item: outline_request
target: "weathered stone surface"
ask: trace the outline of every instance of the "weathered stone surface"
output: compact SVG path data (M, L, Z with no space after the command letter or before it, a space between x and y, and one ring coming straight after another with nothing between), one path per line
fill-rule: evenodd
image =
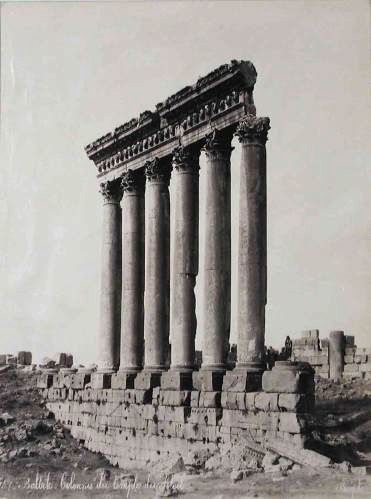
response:
M198 407L207 408L216 408L221 407L221 393L220 391L217 391L213 392L200 392Z
M134 385L136 389L144 389L144 390L160 386L161 384L161 373L159 372L152 372L144 370L137 374L137 375L134 382Z
M93 389L107 389L111 388L111 374L101 373L97 372L99 373L92 373L90 382Z
M234 371L230 371L225 374L223 381L223 391L244 392L255 392L261 390L262 384L262 373L250 372L246 370L240 369L235 369Z
M297 366L297 369L282 369L274 367L271 371L265 371L262 378L262 387L265 392L282 393L314 393L314 388L313 373L306 370L301 370L300 366Z
M205 200L204 207L206 211L204 215L206 220L204 242L204 264L203 297L202 301L203 305L202 323L201 328L203 332L203 355L202 368L207 368L211 370L225 369L230 328L230 322L231 236L230 201L230 175L231 135L216 129L206 136L204 149L206 156L206 163L204 167L205 193ZM222 386L214 386L210 389L200 388L206 391L220 391Z
M255 399L255 408L262 411L267 412L271 412L271 411L275 412L278 411L278 394L276 393L268 393L260 392L262 393L257 393Z
M17 353L17 360L18 364L23 365L31 365L32 363L32 353L27 351L21 351Z
M278 439L271 439L266 442L267 448L278 454L287 458L298 464L311 466L315 468L320 467L329 467L331 464L331 459L312 450L300 448L287 441L282 441Z
M216 391L220 391L222 390L224 371L218 371L206 370L200 369L202 370L193 373L193 386L196 390L203 391L208 391L212 392Z
M260 372L264 370L265 308L267 298L267 263L266 242L267 218L266 203L266 156L265 145L269 128L269 118L259 118L253 115L247 115L240 122L236 132L242 147L240 171L239 224L238 269L238 335L237 366Z
M336 380L340 380L343 374L344 368L344 355L346 340L344 337L344 331L331 331L329 337L329 354L330 374L330 378Z
M187 372L170 369L169 371L162 373L161 380L161 388L164 390L192 390L192 371Z
M121 327L121 266L122 262L121 253L122 244L121 239L121 212L120 201L122 196L122 192L119 181L107 181L100 184L100 191L104 199L103 206L102 249L101 256L102 260L101 275L100 320L100 326L98 338L98 369L103 372L112 373L119 367L120 335Z
M278 397L278 407L280 411L285 411L302 413L311 412L314 408L314 396L312 395L292 393L281 393Z
M118 372L111 375L111 388L114 389L133 389L134 387L134 381L136 377L136 373L122 372Z

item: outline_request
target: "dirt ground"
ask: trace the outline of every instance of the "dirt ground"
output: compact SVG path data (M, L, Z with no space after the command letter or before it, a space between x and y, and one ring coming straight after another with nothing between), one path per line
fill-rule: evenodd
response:
M232 472L216 472L187 467L181 471L160 479L158 473L146 471L129 472L112 467L103 456L87 451L56 422L35 388L36 374L18 369L12 369L6 372L0 372L0 498L30 497L39 496L56 498L77 496L82 498L99 497L105 498L118 497L149 498L176 495L186 498L242 498L255 497L332 498L371 497L371 476L367 472L371 464L371 381L350 381L337 384L322 380L316 386L316 413L311 423L316 449L330 457L337 463L334 467L325 469L301 468L297 466L285 472L280 471L264 472L260 469L239 476Z

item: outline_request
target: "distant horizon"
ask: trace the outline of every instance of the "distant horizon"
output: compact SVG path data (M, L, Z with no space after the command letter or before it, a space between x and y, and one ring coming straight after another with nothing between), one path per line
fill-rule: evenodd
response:
M267 146L268 204L268 303L266 309L266 345L281 348L287 335L298 338L302 330L319 329L322 338L332 330L344 330L345 334L354 335L358 346L371 346L370 331L371 262L370 129L370 7L368 1L340 2L280 1L270 2L132 2L5 3L1 5L1 140L3 188L0 192L0 354L27 350L41 358L56 352L71 352L80 364L96 363L99 314L101 230L101 203L94 165L87 157L83 147L149 108L231 59L251 60L259 73L253 94L258 115L272 119ZM232 159L232 290L231 343L236 342L237 219L240 147L235 138ZM203 241L203 157L201 157L200 184L200 248ZM203 280L201 250L200 271L196 284L198 325L202 308L199 290ZM198 327L196 342L200 349L202 332Z

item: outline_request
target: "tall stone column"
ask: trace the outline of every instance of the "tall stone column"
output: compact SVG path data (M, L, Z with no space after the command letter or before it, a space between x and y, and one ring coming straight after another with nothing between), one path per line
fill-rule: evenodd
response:
M240 173L239 226L238 261L238 324L237 362L236 369L237 373L256 374L256 377L252 376L242 377L244 385L242 389L254 388L265 368L264 355L265 329L265 309L267 293L266 231L267 227L266 194L266 153L265 146L268 131L270 127L268 118L258 118L252 115L247 115L239 123L236 132L242 147Z
M205 177L205 229L203 302L203 312L201 329L203 334L203 346L202 351L203 359L201 371L194 376L194 384L196 389L209 390L220 390L223 375L226 368L226 360L229 347L230 319L230 290L231 268L231 226L230 203L230 174L231 134L215 130L206 136L204 150L206 154Z
M143 326L144 260L144 175L139 171L130 170L122 175L121 185L123 190L122 209L123 216L122 231L122 304L121 327L121 345L120 372L127 373L135 373L142 370L144 345Z
M103 196L103 233L102 256L101 283L100 316L100 329L98 341L98 370L103 373L112 373L118 368L119 362L120 334L121 312L121 211L120 202L122 195L121 187L119 181L108 181L100 185L100 191Z
M144 303L145 373L138 375L135 381L135 388L149 388L160 383L160 373L168 368L167 364L169 351L169 311L170 289L170 207L169 194L170 166L155 158L145 164L146 185L145 196L145 280Z
M175 190L174 201L174 232L172 240L174 245L173 252L173 273L171 281L172 288L171 321L172 328L171 335L172 348L171 357L171 369L162 375L161 386L166 389L192 389L192 374L195 362L195 340L197 321L196 321L194 288L198 271L198 222L199 188L199 148L184 148L180 146L173 151L173 163L172 186Z

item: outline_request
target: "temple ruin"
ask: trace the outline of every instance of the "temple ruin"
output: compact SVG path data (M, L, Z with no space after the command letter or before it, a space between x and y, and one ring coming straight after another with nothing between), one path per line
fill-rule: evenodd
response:
M244 439L250 443L252 453L264 452L262 447L276 449L283 445L304 448L308 437L306 417L314 405L314 374L309 365L287 361L276 362L272 370L266 372L264 359L265 313L267 290L267 265L266 142L270 123L269 118L256 116L253 94L257 74L252 62L233 61L220 67L156 105L155 111L147 111L87 146L85 151L96 167L103 204L101 307L98 371L66 368L57 373L48 371L40 377L39 385L52 411L90 449L104 453L112 462L121 466L137 466L177 452L186 459L192 451L203 449L211 453ZM237 362L234 370L228 370L226 359L229 348L231 276L230 160L234 135L241 143L238 259L238 323ZM202 150L205 154L205 239L202 265L205 277L201 300L203 311L200 327L203 337L201 369L195 369L196 300L194 289L198 271L199 159ZM174 229L174 265L170 277L170 180L175 186ZM170 313L172 318L171 355L169 351Z

